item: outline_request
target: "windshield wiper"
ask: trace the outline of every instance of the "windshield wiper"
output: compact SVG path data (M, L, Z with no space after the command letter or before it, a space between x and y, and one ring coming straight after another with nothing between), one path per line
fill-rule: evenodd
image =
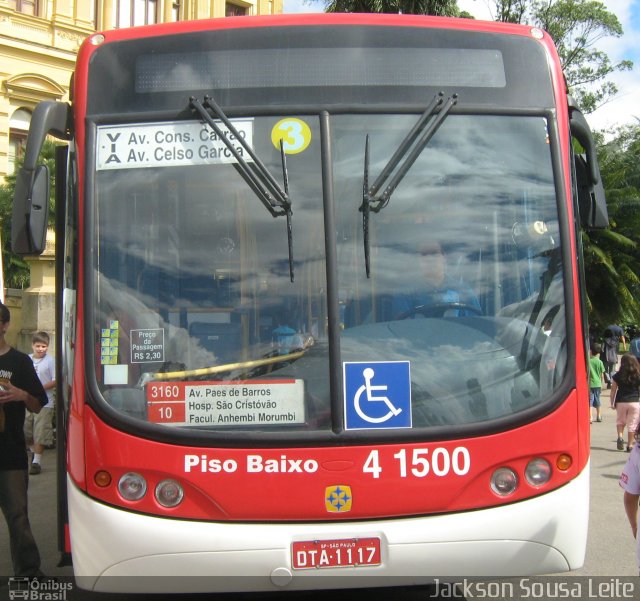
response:
M280 140L280 148L284 190L280 185L243 137L236 129L217 103L209 96L205 96L203 104L195 97L190 97L190 105L207 124L211 127L233 156L235 160L234 167L273 217L286 216L289 262L290 281L294 282L293 250L292 239L292 203L289 195L288 174L284 149L282 140ZM251 158L252 162L247 162L234 146L228 135L211 116L207 109L211 110L233 136Z
M370 139L367 133L365 145L363 200L359 209L363 214L363 232L366 274L370 278L370 257L369 224L370 212L378 213L387 205L393 193L433 136L437 131L452 108L457 102L458 95L454 94L443 102L443 93L438 93L432 100L411 130L404 138L371 187L369 187L369 153ZM389 180L381 194L378 194L387 180ZM435 115L433 111L441 107Z

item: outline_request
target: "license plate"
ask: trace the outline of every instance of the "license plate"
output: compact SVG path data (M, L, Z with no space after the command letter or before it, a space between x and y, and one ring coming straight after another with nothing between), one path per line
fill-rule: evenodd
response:
M363 538L340 539L308 541L296 541L292 543L292 564L294 569L326 568L356 566L373 566L381 564L380 539L375 537Z

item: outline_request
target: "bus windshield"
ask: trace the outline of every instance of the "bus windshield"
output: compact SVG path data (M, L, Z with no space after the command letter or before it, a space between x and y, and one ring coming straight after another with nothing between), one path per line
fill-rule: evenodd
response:
M207 125L194 120L98 126L94 202L94 332L99 354L95 374L105 402L125 416L161 426L225 435L233 431L330 433L375 428L439 433L523 418L523 412L550 404L567 370L563 272L558 208L548 121L542 114L525 116L449 114L383 207L370 212L363 228L363 185L366 138L369 142L368 183L376 179L420 114L345 113L328 116L328 128L321 128L321 115L287 114L233 118L235 128L280 182L283 176L279 138L284 138L292 216L294 282L290 278L286 219L273 217L237 172L234 160ZM355 413L347 410L349 399L357 398ZM369 255L370 275L365 268L365 254ZM335 269L335 282L326 278ZM332 369L342 376L332 380Z

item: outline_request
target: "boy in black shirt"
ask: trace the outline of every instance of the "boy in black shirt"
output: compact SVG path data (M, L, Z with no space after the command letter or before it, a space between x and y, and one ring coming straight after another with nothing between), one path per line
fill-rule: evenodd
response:
M25 409L37 414L47 402L47 397L29 356L11 347L5 340L5 335L9 326L10 312L4 304L0 303L0 505L8 526L13 567L16 576L40 576L40 555L31 530L27 510L28 462L24 433Z

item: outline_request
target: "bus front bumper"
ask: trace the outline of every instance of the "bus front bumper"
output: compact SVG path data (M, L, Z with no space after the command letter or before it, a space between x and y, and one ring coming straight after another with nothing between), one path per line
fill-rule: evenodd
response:
M430 584L442 579L513 577L562 572L579 568L584 559L589 508L589 465L578 477L560 489L525 501L488 509L452 514L395 519L333 523L210 523L161 518L130 512L93 501L68 480L68 496L73 563L77 584L84 589L108 592L217 592L298 590ZM381 541L381 562L375 566L295 570L292 566L292 541L379 537Z

